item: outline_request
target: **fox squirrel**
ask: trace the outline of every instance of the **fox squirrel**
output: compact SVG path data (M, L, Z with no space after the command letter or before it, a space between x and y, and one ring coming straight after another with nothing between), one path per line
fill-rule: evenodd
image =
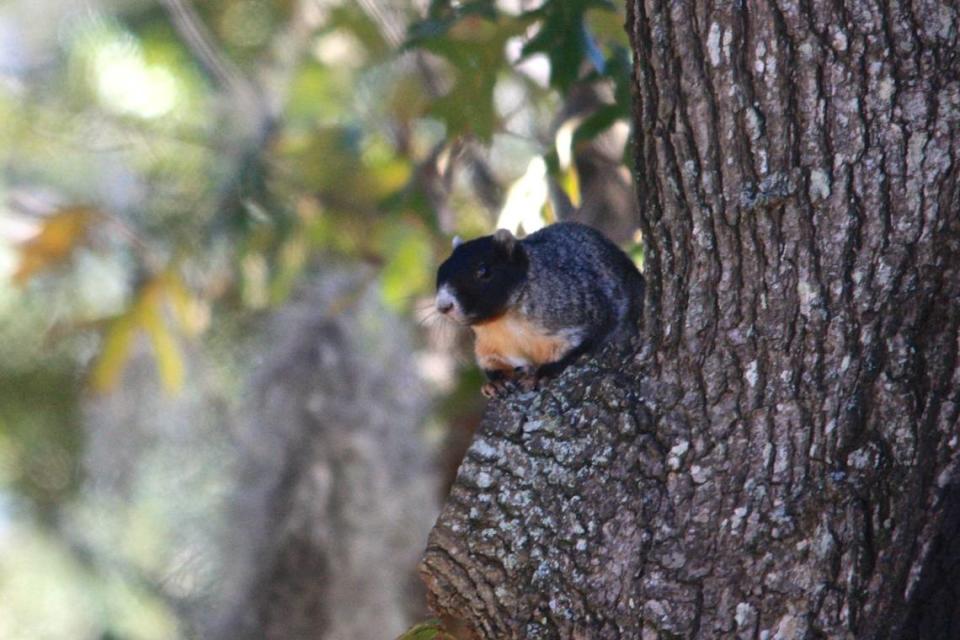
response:
M503 228L493 234L466 242L454 239L454 252L438 269L436 311L474 330L476 360L489 379L481 390L486 397L499 396L517 385L527 389L535 387L540 378L555 373L576 356L610 340L622 344L635 333L643 305L644 279L630 258L600 232L581 224L568 222L551 225L521 240Z

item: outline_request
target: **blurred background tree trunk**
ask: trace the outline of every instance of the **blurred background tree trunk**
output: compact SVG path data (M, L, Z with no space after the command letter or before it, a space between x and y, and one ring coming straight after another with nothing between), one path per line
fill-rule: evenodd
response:
M540 392L493 404L468 452L421 564L433 607L485 638L955 638L960 633L957 550L960 285L960 79L957 72L958 14L949 4L787 2L723 6L630 1L627 25L634 46L637 171L648 293L643 341L632 364L604 355L571 368Z
M250 383L249 401L237 435L240 445L239 474L223 547L231 549L220 595L219 615L200 614L200 620L212 622L203 637L231 639L380 639L397 635L422 615L423 594L412 568L435 515L439 478L420 433L428 408L428 394L410 359L412 336L409 325L384 309L370 278L356 272L323 275L304 298L281 311L272 323L270 345Z

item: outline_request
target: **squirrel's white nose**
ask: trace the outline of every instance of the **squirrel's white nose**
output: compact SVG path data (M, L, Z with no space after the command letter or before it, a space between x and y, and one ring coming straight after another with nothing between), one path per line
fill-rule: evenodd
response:
M461 307L457 295L449 284L444 284L437 293L437 299L436 301L437 311L459 324L466 324L467 320L463 313L463 307Z
M447 285L443 285L438 292L436 296L435 303L436 309L443 314L447 314L456 307L456 300L450 289Z

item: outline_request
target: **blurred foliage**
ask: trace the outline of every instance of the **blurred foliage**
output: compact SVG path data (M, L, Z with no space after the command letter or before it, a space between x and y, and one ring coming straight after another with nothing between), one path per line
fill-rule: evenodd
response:
M156 363L159 377L165 388L170 391L177 391L184 382L184 364L170 323L164 312L167 307L177 322L177 329L191 333L199 331L196 309L199 305L176 272L165 272L157 275L137 289L137 296L128 309L111 321L105 333L100 352L91 374L91 384L96 391L109 391L115 387L130 353L133 341L138 331L142 331L149 339Z
M19 248L20 257L18 266L12 276L13 283L23 285L35 274L56 264L67 258L75 246L80 244L93 217L91 210L81 207L69 207L52 214L41 222L35 235L24 242Z
M467 219L442 229L420 182L432 148L454 146L471 137L490 143L496 134L543 141L543 122L519 132L508 124L494 94L502 83L516 91L511 109L533 109L551 93L518 66L538 53L547 56L550 87L563 95L574 83L613 82L617 99L578 123L572 142L587 141L627 115L629 62L621 33L603 25L614 5L603 0L550 0L528 11L489 1L447 2L432 0L424 18L413 22L399 56L374 20L352 3L322 5L325 15L312 17L312 36L281 73L289 85L273 89L287 97L261 148L231 149L232 115L215 80L198 75L197 44L184 40L157 6L142 2L102 7L103 13L83 20L66 15L57 61L26 89L0 94L0 105L24 126L11 128L7 188L42 186L64 204L29 216L34 235L19 244L11 282L40 297L55 283L56 269L99 235L94 251L125 266L126 305L112 320L104 313L102 353L90 371L93 387L109 391L122 373L124 357L137 330L149 336L163 381L174 391L184 378L175 343L194 322L186 318L195 297L226 313L275 306L288 297L316 255L356 256L380 265L385 297L396 306L430 290L433 268L452 232L489 229L491 219L461 179L450 194ZM231 64L267 65L271 45L285 21L303 20L291 2L222 1L202 4L202 18ZM577 176L548 143L538 143L548 167L575 204L580 200ZM452 66L452 76L404 62L426 50ZM432 95L425 74L448 86L444 94ZM521 41L520 56L511 61L506 53L511 40ZM593 34L595 13L605 14L596 24L609 40L601 44ZM175 324L162 313L165 300L178 318ZM265 93L280 81L259 79ZM475 215L487 223L468 222ZM115 194L108 189L139 192Z
M580 201L580 180L570 154L628 116L630 63L621 15L606 0L488 0L354 3L335 0L212 0L198 4L179 0L93 0L80 7L69 0L13 0L0 8L0 558L26 540L59 577L47 610L77 607L86 613L53 617L47 628L19 626L31 604L12 593L54 590L48 583L23 586L22 565L11 559L0 564L0 638L177 637L176 608L121 571L102 578L102 568L85 561L60 540L61 518L83 487L84 409L86 399L118 389L139 353L149 354L157 379L172 398L191 385L190 353L200 351L214 363L234 362L240 343L258 318L283 304L319 267L361 261L372 266L386 304L406 315L431 294L436 264L447 255L451 236L489 233L498 222L530 232L555 218L547 184L558 185L575 205ZM590 113L559 123L555 120L569 94L588 86L606 86L612 98ZM476 370L467 364L434 380L452 398L476 387ZM241 362L222 387L237 391L246 372ZM78 585L97 583L96 596Z

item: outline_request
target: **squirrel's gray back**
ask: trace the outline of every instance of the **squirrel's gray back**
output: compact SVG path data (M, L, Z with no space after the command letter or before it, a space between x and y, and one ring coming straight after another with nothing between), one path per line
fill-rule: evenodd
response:
M579 223L559 223L544 228L520 241L529 259L527 283L521 292L518 302L522 313L539 321L550 331L567 333L578 342L602 340L608 333L633 334L642 309L643 291L643 278L630 258L598 231Z

